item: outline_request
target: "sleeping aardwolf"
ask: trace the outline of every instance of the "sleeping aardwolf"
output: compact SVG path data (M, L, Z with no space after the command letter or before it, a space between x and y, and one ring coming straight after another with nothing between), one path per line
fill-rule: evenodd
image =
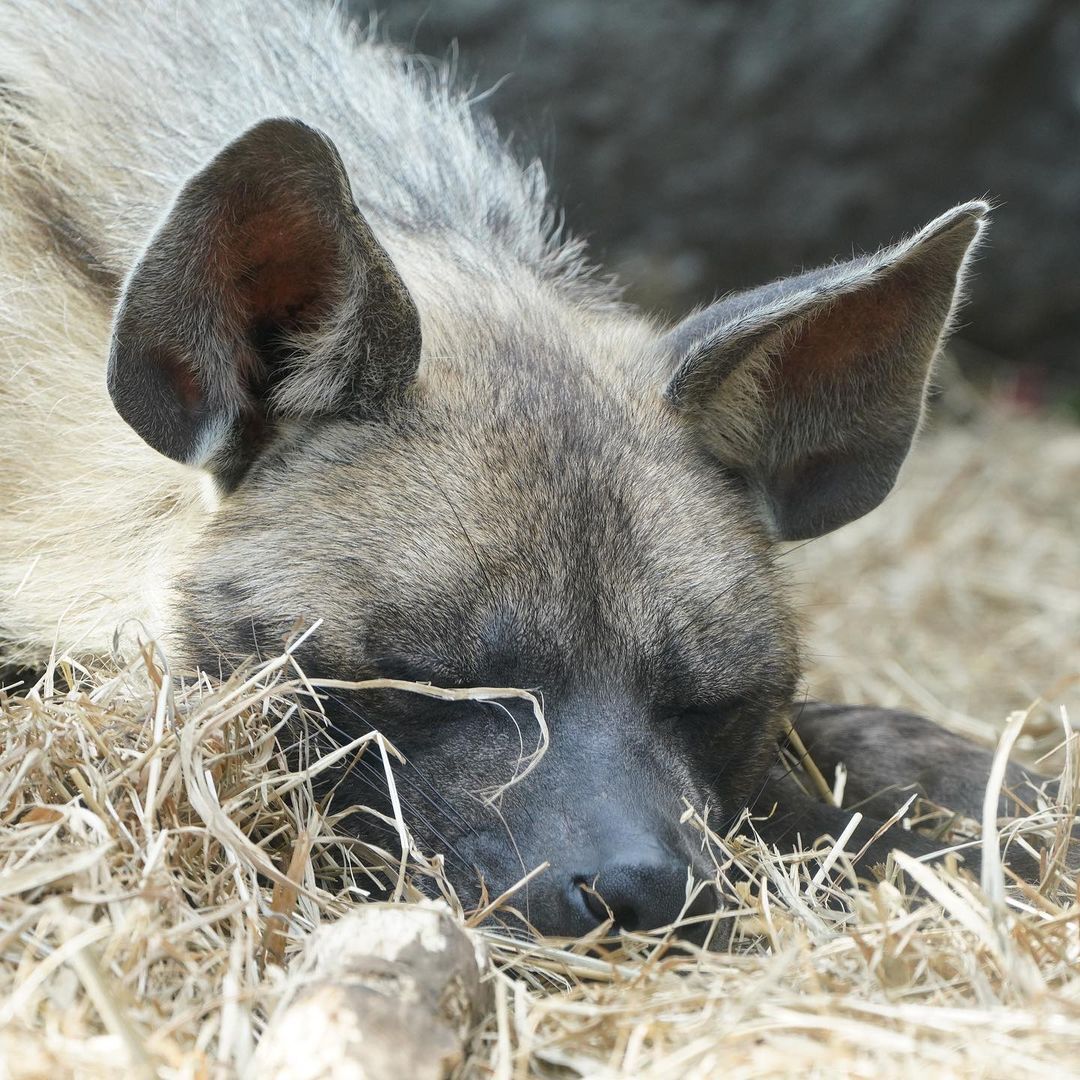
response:
M776 812L758 827L777 844L841 832L850 813L807 798L776 763L801 676L795 627L775 561L777 542L818 536L868 512L888 494L921 421L928 379L988 208L979 201L957 206L895 246L720 300L669 329L629 306L587 265L582 244L561 233L539 165L521 166L442 68L421 63L343 24L337 13L300 4L3 0L0 6L0 284L0 651L9 662L37 662L51 651L105 653L118 623L138 619L178 663L218 672L320 619L298 656L308 674L346 679L385 675L449 686L522 686L542 693L552 742L536 770L506 791L498 815L474 794L509 777L520 755L514 701L419 704L413 694L331 695L322 739L341 742L376 727L406 756L402 779L419 845L441 850L462 897L498 892L544 861L522 905L539 931L580 935L611 915L620 928L658 927L678 917L701 852L678 822L685 798L722 827L749 805ZM822 764L846 761L849 797L868 812L849 845L861 849L896 804L879 793L901 781L967 814L980 806L989 754L917 718L871 709L806 706L799 729ZM384 805L380 781L355 770L336 793L345 804ZM863 852L864 870L897 845L923 854L932 842L894 827Z

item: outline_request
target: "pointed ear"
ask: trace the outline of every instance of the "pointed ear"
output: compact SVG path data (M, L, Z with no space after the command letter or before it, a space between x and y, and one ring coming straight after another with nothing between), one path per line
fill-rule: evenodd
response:
M870 256L804 274L725 299L686 320L667 335L666 343L675 359L675 372L666 390L668 400L698 428L701 437L721 462L746 478L778 538L792 540L820 535L868 512L890 492L922 417L929 371L951 320L964 265L982 228L988 205L975 202L956 207L901 244Z
M184 186L126 283L115 318L108 376L109 391L120 415L154 448L176 460L210 469L225 488L237 482L277 419L378 413L413 381L420 357L420 325L415 305L393 264L353 202L346 173L336 149L325 135L293 119L271 119L258 124L234 141Z

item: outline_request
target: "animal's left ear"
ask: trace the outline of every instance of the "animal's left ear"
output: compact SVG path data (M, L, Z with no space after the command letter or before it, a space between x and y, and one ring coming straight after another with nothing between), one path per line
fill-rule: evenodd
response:
M965 263L990 208L974 201L954 208L899 245L863 258L813 271L725 299L684 321L666 336L676 367L666 392L668 400L697 426L704 442L726 466L743 476L757 495L778 539L792 540L820 535L857 518L876 506L890 491L921 420L930 369L949 325Z

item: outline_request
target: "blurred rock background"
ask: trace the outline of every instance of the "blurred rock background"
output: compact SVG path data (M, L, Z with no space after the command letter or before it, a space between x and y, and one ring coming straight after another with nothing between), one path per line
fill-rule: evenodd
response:
M483 89L498 84L486 105L526 153L543 157L572 227L592 238L595 254L631 286L630 296L653 309L674 314L714 296L900 237L957 201L988 194L997 204L989 246L980 262L956 353L976 379L992 374L1025 404L1080 404L1080 8L1074 0L840 0L810 4L796 0L390 0L381 22L392 38L436 57L457 46L460 71ZM370 3L352 0L353 12L365 17Z

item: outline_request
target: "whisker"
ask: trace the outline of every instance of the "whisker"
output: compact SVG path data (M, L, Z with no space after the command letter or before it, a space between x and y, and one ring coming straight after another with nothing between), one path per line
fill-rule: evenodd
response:
M446 848L446 853L456 860L459 868L468 873L472 873L473 867L457 847L432 823L431 819L405 797L399 789L398 798L401 804L412 816L415 821L419 823L441 844ZM373 786L381 787L385 781L383 771L368 761L363 754L358 754L350 761L349 768L354 768L363 773L368 780L375 782ZM327 717L323 717L327 725L333 728L345 737L350 737L347 733ZM424 793L418 790L415 784L410 784L409 789L416 795L424 798ZM301 740L306 750L311 737ZM398 781L403 780L408 784L408 778L399 776ZM358 718L363 719L358 713Z
M426 790L428 799L432 804L446 813L460 826L478 836L477 830L468 819L441 794L435 786L414 763L406 759L405 763ZM340 697L335 697L334 701L362 723L371 731L376 731L375 726L358 710ZM328 717L324 717L326 723L345 738L353 737ZM418 786L414 780L411 785L415 791ZM408 777L404 777L406 782L410 782Z

